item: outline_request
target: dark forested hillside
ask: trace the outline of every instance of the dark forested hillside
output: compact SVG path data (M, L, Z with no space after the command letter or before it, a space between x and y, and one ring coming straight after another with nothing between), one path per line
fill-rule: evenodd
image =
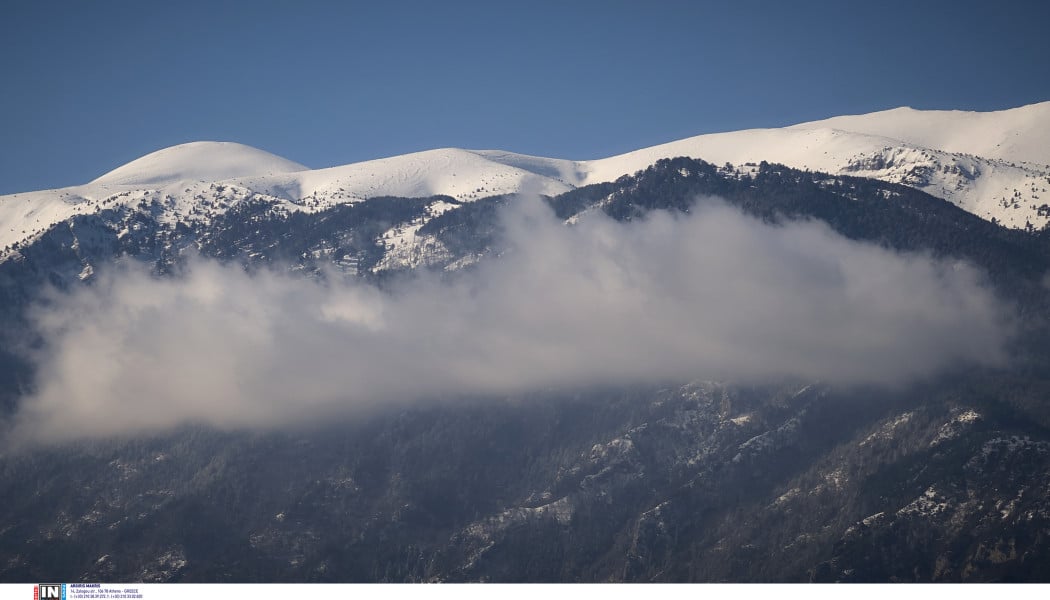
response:
M816 220L850 239L974 264L1018 318L1011 360L1006 366L952 369L908 386L850 386L787 378L768 381L675 381L627 386L586 386L402 405L350 421L276 430L222 430L190 425L160 434L6 450L0 457L0 581L1046 581L1050 579L1050 356L1048 341L1050 236L1005 229L909 187L762 164L747 172L682 158L662 161L635 175L544 199L559 219L570 222L598 210L620 221L643 219L654 209L690 214L701 203L724 202L769 223ZM383 286L425 270L451 278L512 251L501 236L503 209L520 198L500 195L460 205L450 198L378 198L322 211L290 213L264 201L244 203L206 222L169 226L151 218L150 206L105 210L62 222L0 265L3 335L0 348L0 399L8 422L35 383L30 350L38 340L26 312L54 295L90 285L120 259L145 263L157 277L174 277L193 255L256 269L279 268L305 278L348 277ZM391 235L413 228L413 245L399 247Z

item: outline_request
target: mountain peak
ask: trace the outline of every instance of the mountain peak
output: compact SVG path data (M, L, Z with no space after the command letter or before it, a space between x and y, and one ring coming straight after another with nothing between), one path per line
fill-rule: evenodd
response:
M302 171L309 168L273 154L253 147L233 142L197 141L161 149L134 160L103 175L92 182L100 184L131 185L151 185L164 184L182 180L218 181L238 177Z
M848 115L798 124L787 128L793 130L808 130L820 128L829 128L889 138L924 148L972 155L1012 162L1029 162L1045 165L1050 164L1050 147L1046 143L1050 121L1050 101L1008 109L988 112L954 110L924 110L902 107L859 115Z

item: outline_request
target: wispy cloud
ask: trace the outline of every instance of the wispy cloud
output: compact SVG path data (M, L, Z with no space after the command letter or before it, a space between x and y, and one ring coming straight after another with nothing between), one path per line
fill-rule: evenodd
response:
M333 276L325 283L274 271L248 275L239 268L198 260L183 278L157 279L134 267L113 272L35 315L47 344L39 358L38 392L24 399L14 422L13 439L53 440L157 431L191 422L224 427L267 427L354 414L390 404L466 394L499 394L556 386L721 378L756 380L786 376L850 383L903 383L960 363L995 364L1004 360L1010 318L972 267L849 241L819 223L764 224L721 204L708 202L687 218L659 212L626 225L594 213L571 228L562 224L539 201L521 201L504 213L508 253L450 281L420 276L388 292Z

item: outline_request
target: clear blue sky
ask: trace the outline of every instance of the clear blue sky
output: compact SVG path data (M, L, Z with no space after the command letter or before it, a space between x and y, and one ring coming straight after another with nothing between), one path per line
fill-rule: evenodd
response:
M0 193L80 184L152 150L193 140L228 140L252 145L317 168L443 146L502 149L563 158L595 158L702 133L783 125L830 116L899 107L991 110L1050 100L1050 2L898 1L581 1L567 0L372 2L254 1L73 1L3 0L0 19Z

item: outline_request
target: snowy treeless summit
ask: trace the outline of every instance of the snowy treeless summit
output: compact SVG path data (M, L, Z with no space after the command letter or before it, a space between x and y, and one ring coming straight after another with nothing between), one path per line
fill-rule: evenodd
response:
M234 142L199 141L170 147L151 153L115 169L96 179L92 183L119 185L158 185L182 180L205 181L218 181L238 177L268 175L308 170L308 167L262 150Z
M160 211L155 217L170 227L179 222L206 220L242 201L273 202L290 211L314 211L382 196L417 198L446 194L459 202L442 204L445 210L488 196L515 193L556 195L581 186L612 181L647 167L661 159L688 156L720 165L731 164L739 177L754 175L762 161L839 176L865 177L910 186L950 202L967 211L1010 228L1041 229L1050 225L1050 101L997 112L931 111L900 108L863 115L842 116L778 129L757 129L701 135L601 159L580 161L523 155L499 150L436 149L315 170L262 150L231 142L194 142L163 149L134 160L85 185L0 196L0 247L23 244L74 215L115 209Z

